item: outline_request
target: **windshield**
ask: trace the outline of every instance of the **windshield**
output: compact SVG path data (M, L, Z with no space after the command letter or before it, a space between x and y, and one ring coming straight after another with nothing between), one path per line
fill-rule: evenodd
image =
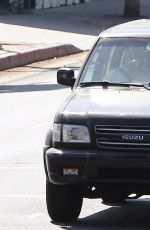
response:
M150 82L150 39L128 38L109 38L104 39L100 39L96 46L92 52L82 72L79 82L79 84L83 82L100 82L104 81L120 83L135 83L142 84Z

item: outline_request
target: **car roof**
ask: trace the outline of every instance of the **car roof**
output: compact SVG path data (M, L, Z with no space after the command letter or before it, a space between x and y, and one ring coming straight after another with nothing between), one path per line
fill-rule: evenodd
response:
M109 38L117 37L115 38L124 37L130 37L135 38L133 37L142 38L150 38L150 19L139 19L141 20L136 20L125 23L120 24L116 26L110 28L102 32L98 37L107 38L111 37Z

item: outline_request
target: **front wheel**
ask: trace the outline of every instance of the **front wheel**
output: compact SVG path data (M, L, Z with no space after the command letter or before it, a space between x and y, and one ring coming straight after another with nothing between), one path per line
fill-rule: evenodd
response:
M51 219L56 222L71 222L75 221L78 217L80 213L82 205L83 199L83 195L82 190L80 186L72 185L57 185L52 183L47 180L46 183L46 200L48 213Z

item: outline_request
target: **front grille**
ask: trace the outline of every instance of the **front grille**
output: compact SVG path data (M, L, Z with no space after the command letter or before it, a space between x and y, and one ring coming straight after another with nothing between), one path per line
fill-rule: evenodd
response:
M140 126L136 127L130 126L106 126L96 125L95 127L96 141L97 145L99 148L124 149L141 149L150 150L150 127L146 127Z

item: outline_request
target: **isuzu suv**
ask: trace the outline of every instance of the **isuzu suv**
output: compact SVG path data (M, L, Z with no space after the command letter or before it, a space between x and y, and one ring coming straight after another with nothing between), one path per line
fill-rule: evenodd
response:
M73 69L65 68L59 69L57 73L57 80L59 84L70 86L72 90L71 94L60 107L56 114L52 128L47 133L44 150L44 163L46 175L46 195L47 207L49 215L53 221L62 222L68 222L76 220L80 214L83 198L101 198L103 202L108 204L112 203L119 204L132 197L137 198L145 194L150 194L150 90L150 20L143 19L130 22L115 26L101 33L89 54L77 78L75 78Z

